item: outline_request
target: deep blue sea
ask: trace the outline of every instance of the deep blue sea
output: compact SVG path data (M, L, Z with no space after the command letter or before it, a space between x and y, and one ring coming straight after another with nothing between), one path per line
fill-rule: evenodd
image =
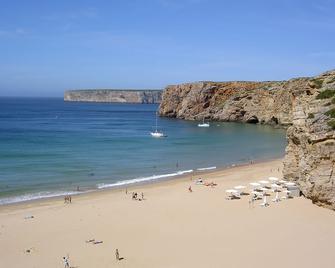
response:
M158 118L158 125L169 137L160 139L152 138L149 133L155 124L155 114L159 105L83 103L63 102L62 98L0 98L0 204L10 203L60 195L68 193L76 194L78 186L80 192L128 184L130 183L168 178L182 173L186 174L198 169L228 166L253 160L262 160L283 156L286 143L285 131L267 126L233 123L212 122L210 128L198 128L196 122L162 118Z

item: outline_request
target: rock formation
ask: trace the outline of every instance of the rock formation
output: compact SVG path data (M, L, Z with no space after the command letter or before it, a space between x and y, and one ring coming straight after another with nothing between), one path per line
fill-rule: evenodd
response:
M205 118L211 120L267 124L289 127L287 131L288 144L284 164L284 177L289 180L294 181L300 186L303 194L317 204L335 209L335 177L334 173L335 157L335 70L312 78L299 78L286 81L270 82L200 82L169 86L165 89L160 106L160 115L190 120L201 120Z
M297 182L303 194L317 204L331 208L335 210L335 118L335 70L311 79L305 87L299 87L293 92L294 96L294 100L292 104L292 112L293 116L292 125L287 132L288 145L286 149L286 154L284 162L284 177L290 180Z
M161 116L173 117L190 120L200 120L204 118L211 120L224 121L231 121L253 123L268 124L286 126L292 123L292 106L293 96L292 92L295 88L303 86L307 84L309 78L301 78L288 81L272 82L202 82L168 86L163 93L160 111Z
M125 103L146 103L144 104L153 103L160 103L161 99L162 91L160 90L118 90L107 89L103 90L73 90L65 91L64 96L64 101L85 102L104 102Z

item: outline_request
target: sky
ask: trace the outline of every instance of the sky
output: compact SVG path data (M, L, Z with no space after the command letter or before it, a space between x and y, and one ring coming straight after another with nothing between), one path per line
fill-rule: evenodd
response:
M134 89L163 88L167 85L186 82L209 80L218 81L241 80L281 80L301 76L311 76L335 68L335 0L230 0L110 0L106 1L70 0L0 0L0 96L61 96L66 89L99 88L130 88Z

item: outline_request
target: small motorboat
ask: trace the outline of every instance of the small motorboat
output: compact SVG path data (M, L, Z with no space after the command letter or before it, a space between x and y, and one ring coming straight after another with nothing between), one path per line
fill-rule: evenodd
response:
M205 123L204 119L203 117L203 122L198 124L198 127L209 127L210 126L209 123Z

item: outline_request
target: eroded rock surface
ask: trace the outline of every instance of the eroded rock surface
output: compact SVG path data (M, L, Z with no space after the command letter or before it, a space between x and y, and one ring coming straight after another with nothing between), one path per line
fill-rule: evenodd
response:
M294 181L300 186L303 194L318 204L335 210L335 177L334 173L335 157L335 94L331 95L335 90L335 71L330 71L319 76L308 78L299 78L286 81L270 82L199 82L168 86L163 93L159 115L189 120L201 120L205 118L209 120L230 121L288 126L287 135L288 143L284 163L284 177L289 180Z
M163 93L162 100L160 107L160 115L169 117L173 117L190 120L199 120L205 118L210 120L268 124L286 126L291 124L292 120L292 104L294 96L292 93L297 87L305 87L308 82L308 78L300 78L288 81L272 82L204 82L190 83L178 85L168 86Z
M294 93L294 100L292 104L292 113L293 117L292 126L288 128L287 135L288 143L284 164L284 177L290 180L297 182L304 195L312 200L316 204L335 209L335 176L334 172L335 158L335 132L332 126L333 119L327 112L335 108L335 70L311 79L305 88L298 88ZM322 97L321 92L334 92L333 97Z
M65 91L64 96L64 101L81 102L100 102L123 103L160 103L161 99L162 91L160 90L123 90L101 89L95 90L73 90Z

